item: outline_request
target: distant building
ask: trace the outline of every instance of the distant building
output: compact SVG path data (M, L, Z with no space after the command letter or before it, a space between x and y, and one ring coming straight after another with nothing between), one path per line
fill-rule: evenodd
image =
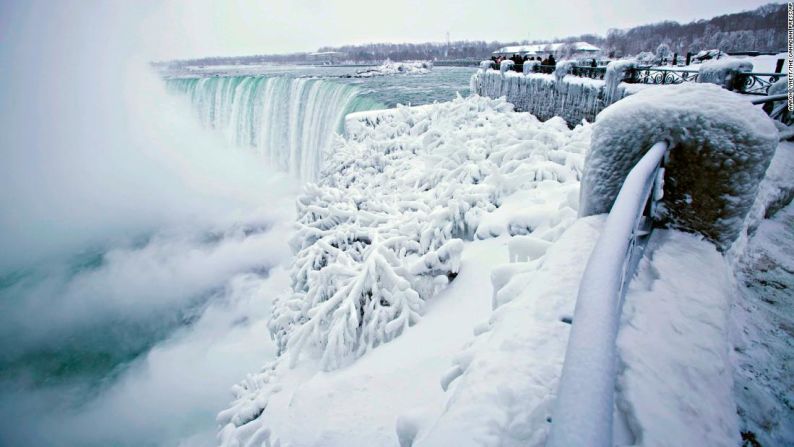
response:
M554 53L567 43L558 42L554 43L538 44L528 45L508 46L500 48L492 53L495 56L510 56L514 54L518 54L531 57L544 56ZM587 42L581 41L570 44L575 48L573 54L577 56L584 56L593 55L601 51L601 49Z
M342 52L330 51L325 52L320 52L312 53L308 54L308 60L319 63L332 64L338 63L346 57L346 54Z

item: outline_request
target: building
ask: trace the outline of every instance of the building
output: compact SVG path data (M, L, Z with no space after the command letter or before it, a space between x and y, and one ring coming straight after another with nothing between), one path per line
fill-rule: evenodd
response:
M346 54L342 52L330 51L324 52L317 52L308 54L308 60L316 63L327 64L337 64L346 57Z
M559 42L551 43L527 45L509 46L500 48L492 53L495 56L511 56L514 54L519 54L522 56L536 57L538 56L543 57L556 52L567 43ZM582 41L571 43L574 48L573 55L578 56L591 56L601 51L601 49L587 42Z

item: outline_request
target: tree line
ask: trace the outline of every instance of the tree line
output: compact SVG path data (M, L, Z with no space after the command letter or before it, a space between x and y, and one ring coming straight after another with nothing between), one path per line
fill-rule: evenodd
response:
M754 10L722 15L706 20L699 20L684 24L668 21L625 29L610 29L605 36L587 34L555 40L561 42L585 41L602 48L605 56L614 57L631 56L643 52L655 52L662 44L677 54L713 49L729 52L755 51L768 52L784 51L786 47L787 8L785 4L768 4ZM464 41L449 42L401 43L376 43L359 45L327 46L319 48L318 52L334 51L344 53L344 60L360 63L378 62L388 59L396 61L413 60L450 60L467 59L480 60L489 58L492 52L501 47L510 45L551 43L551 41ZM173 62L178 65L216 64L289 63L311 62L315 60L310 53L291 53L248 56L242 57L213 57Z

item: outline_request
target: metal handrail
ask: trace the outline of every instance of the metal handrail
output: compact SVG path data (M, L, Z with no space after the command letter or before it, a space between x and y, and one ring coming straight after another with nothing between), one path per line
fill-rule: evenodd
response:
M663 141L653 145L628 174L609 213L602 233L591 254L581 281L552 420L551 432L547 445L552 447L587 446L612 447L615 375L617 359L615 344L623 299L640 255L637 251L649 237L649 220L653 213L653 204L661 198L663 171L662 163L670 145Z
M653 66L637 66L636 69L639 70L667 71L678 72L696 73L700 71L697 69L686 68L682 67L678 68L673 67Z
M773 102L783 100L787 100L788 96L787 92L782 94L770 95L758 98L751 100L751 104L760 104L769 102Z

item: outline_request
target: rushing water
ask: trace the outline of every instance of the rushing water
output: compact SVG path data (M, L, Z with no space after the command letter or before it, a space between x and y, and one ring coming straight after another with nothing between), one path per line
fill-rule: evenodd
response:
M317 68L296 67L285 73L281 67L265 67L248 68L230 67L231 73L220 72L215 68L179 72L166 81L171 91L186 95L194 107L203 125L223 132L228 141L240 146L252 147L273 166L303 180L314 180L321 169L322 155L327 148L334 133L342 134L344 116L353 112L393 107L400 103L418 105L440 100L450 100L457 91L465 95L472 70L463 68L437 68L434 72L423 74L379 76L370 78L357 78L352 68L325 67Z
M305 180L314 179L319 171L322 151L326 148L334 132L341 132L340 126L346 114L358 111L383 108L383 105L362 94L354 86L317 79L276 76L230 76L226 77L184 78L167 81L171 90L188 95L203 125L222 131L229 141L241 146L252 146L273 166Z
M466 93L472 69L436 67L430 74L354 78L355 67L234 67L189 68L166 76L167 96L147 84L134 91L135 111L112 108L125 103L112 83L96 97L107 99L96 107L82 96L98 82L72 92L81 112L63 116L57 129L41 129L38 133L6 131L18 136L20 156L29 153L28 137L53 135L41 141L58 175L29 181L32 192L52 184L51 201L30 192L27 202L44 209L43 218L19 206L19 219L37 232L33 241L47 246L51 240L68 240L63 249L28 260L6 254L0 276L0 445L191 445L213 445L216 431L214 415L230 401L229 387L274 355L265 326L272 296L288 286L288 246L295 195L303 181L315 178L322 162L321 156L349 112L452 99L456 92ZM92 237L82 240L63 230L69 226L89 226ZM20 206L23 189L5 188L17 192L14 199ZM28 186L27 177L17 173L19 185ZM27 165L34 168L46 162L34 158ZM15 254L32 245L22 240ZM44 111L30 108L31 117Z

